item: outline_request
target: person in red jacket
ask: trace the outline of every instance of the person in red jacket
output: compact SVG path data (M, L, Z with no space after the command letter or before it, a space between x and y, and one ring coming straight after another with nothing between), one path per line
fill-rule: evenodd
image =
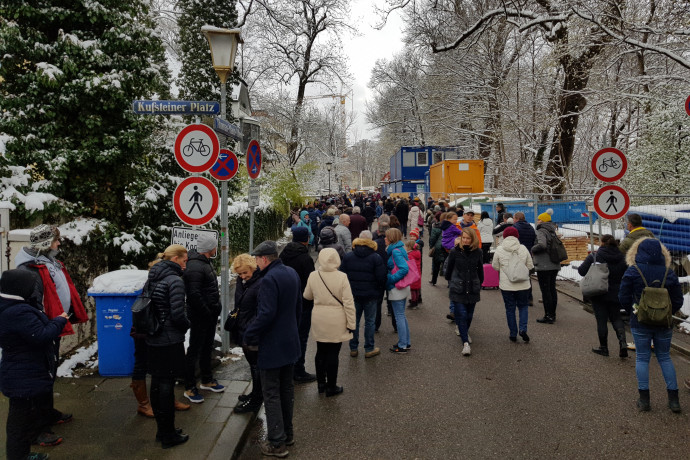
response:
M409 260L415 264L420 274L422 269L421 264L421 253L414 239L410 239L405 244L405 248L407 252ZM409 308L413 309L417 309L419 304L421 301L421 276L420 279L410 285L411 292L410 293L410 301Z
M30 300L31 305L36 305L38 309L44 311L49 319L53 319L66 312L69 320L60 333L60 337L75 334L71 324L88 322L88 316L78 293L63 263L55 258L58 253L60 244L60 232L58 227L42 224L33 229L30 234L30 246L22 248L15 258L15 264L18 269L27 270L35 274L35 281ZM62 412L54 408L52 392L50 392L49 408L45 411L46 415L41 432L33 442L37 445L57 445L55 441L58 437L50 431L50 425L66 423L72 420L72 414ZM54 380L56 376L60 342L59 336L54 343L54 363L51 372Z

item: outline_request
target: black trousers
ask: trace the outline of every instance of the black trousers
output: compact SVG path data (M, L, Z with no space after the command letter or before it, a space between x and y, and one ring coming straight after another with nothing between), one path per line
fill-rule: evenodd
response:
M149 369L152 376L150 391L150 400L157 424L158 436L163 440L171 439L176 435L175 431L174 384L176 376L181 373L184 361L184 343L180 343L161 347L150 346L148 350L149 362Z
M342 343L317 342L317 350L315 358L315 362L317 378L319 384L326 385L330 388L337 386L337 379L339 363L339 353L341 349Z
M600 343L600 346L608 348L608 321L610 321L617 335L619 342L625 342L625 331L623 323L620 312L621 305L617 302L608 302L593 299L592 304L597 324L597 330Z
M550 317L555 319L556 315L557 299L556 280L559 270L550 270L546 271L538 271L537 276L542 296L544 306L545 316Z
M293 424L294 392L293 373L294 365L290 364L279 368L269 369L260 369L260 375L264 400L264 407L266 416L267 430L267 440L274 446L280 446L289 438L293 438Z
M214 315L212 318L202 317L195 318L191 321L189 345L185 359L185 387L188 391L196 386L196 363L199 362L201 383L209 383L213 378L211 366L211 360L218 317Z
M445 253L445 249L441 249L443 252L442 258L433 257L432 262L432 277L431 281L434 285L438 282L438 277L448 255Z
M50 404L52 400L52 390L50 394L46 393L34 397L24 398L9 398L9 408L6 427L6 454L8 460L24 460L30 452L31 441L39 434L37 427L42 425L42 421L51 408Z
M302 375L306 373L305 364L305 356L307 348L308 338L311 326L311 320L313 307L312 303L311 306L302 309L298 330L301 348L301 355L294 367L294 376Z
M493 243L484 243L483 241L482 245L483 257L483 262L484 264L491 263L490 249L492 244Z
M132 380L144 380L146 379L148 364L148 348L145 338L133 338L134 342L134 363L132 375Z
M252 390L250 396L252 400L258 401L262 401L263 399L262 389L260 377L260 373L257 366L258 358L258 351L250 350L247 346L243 346L242 348L246 359L250 366L250 370L252 379Z

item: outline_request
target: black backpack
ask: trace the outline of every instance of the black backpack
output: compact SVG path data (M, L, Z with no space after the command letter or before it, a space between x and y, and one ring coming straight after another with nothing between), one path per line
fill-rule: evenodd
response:
M163 324L159 319L152 304L151 297L156 285L155 283L152 288L148 280L145 284L141 293L136 299L131 307L132 315L132 324L137 333L141 334L145 334L149 336L154 336L158 334L162 328Z
M547 248L550 260L554 263L559 263L563 261L568 259L568 255L563 243L557 235L550 235L550 237Z

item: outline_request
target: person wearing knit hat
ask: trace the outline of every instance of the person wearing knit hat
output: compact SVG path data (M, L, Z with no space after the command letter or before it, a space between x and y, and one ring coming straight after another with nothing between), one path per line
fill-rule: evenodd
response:
M38 251L46 251L50 250L53 243L59 239L60 233L58 228L50 225L42 224L31 230L30 235L30 247Z
M499 272L499 287L504 301L510 341L516 342L518 333L526 343L530 341L527 331L530 281L529 272L534 267L531 255L525 246L519 243L519 231L513 227L507 227L503 233L503 241L496 249L492 263L493 268ZM518 311L519 324L516 320L515 313L516 307Z
M420 236L420 233L418 228L414 228L410 231L409 236L409 238L414 241L418 240Z
M67 323L68 314L64 312L51 320L34 305L29 303L36 282L35 275L29 271L20 269L5 271L0 279L0 343L3 349L0 364L0 390L9 400L9 409L7 417L6 430L7 434L6 453L8 459L43 458L37 453L30 451L34 429L44 424L44 408L48 401L52 400L54 381L51 374L56 366L53 344ZM47 445L56 445L62 442L62 437L53 434L50 438L39 439Z
M291 228L292 236L292 241L299 243L308 243L309 239L309 232L307 228L303 227L294 226Z
M538 220L542 222L551 222L551 215L547 212L545 212L538 215Z
M547 324L553 324L556 318L557 298L556 279L561 267L559 260L555 262L551 259L549 248L551 247L551 242L558 238L556 225L551 220L553 211L549 208L547 211L539 215L536 228L536 239L532 249L534 264L534 268L536 272L542 296L545 314L543 318L537 319L537 322Z
M201 403L205 400L197 388L196 367L198 361L200 373L200 390L209 390L216 393L224 391L224 386L218 383L213 376L211 364L216 327L217 322L222 309L221 304L217 276L210 259L216 255L218 244L215 234L208 232L200 232L197 241L197 248L187 251L187 263L182 275L185 287L187 314L190 323L189 332L189 343L185 357L185 389L184 396L193 403ZM137 384L145 386L145 376L143 382Z

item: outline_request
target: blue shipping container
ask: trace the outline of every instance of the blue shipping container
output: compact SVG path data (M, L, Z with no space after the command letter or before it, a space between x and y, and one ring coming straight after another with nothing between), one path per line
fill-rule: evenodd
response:
M124 294L118 293L93 293L88 295L95 298L97 321L97 331L99 366L99 373L103 376L129 376L133 373L134 361L134 342L130 334L132 323L131 307L141 290L131 293Z
M537 215L543 213L549 208L553 209L552 221L556 223L589 223L586 201L548 201L548 202L538 202ZM536 223L535 216L535 202L531 200L522 200L518 201L507 201L503 202L507 212L512 213L523 212L527 221L531 223ZM491 203L481 203L481 211L487 211L494 221L496 220L495 202ZM592 220L595 221L597 217L596 213L592 213Z

